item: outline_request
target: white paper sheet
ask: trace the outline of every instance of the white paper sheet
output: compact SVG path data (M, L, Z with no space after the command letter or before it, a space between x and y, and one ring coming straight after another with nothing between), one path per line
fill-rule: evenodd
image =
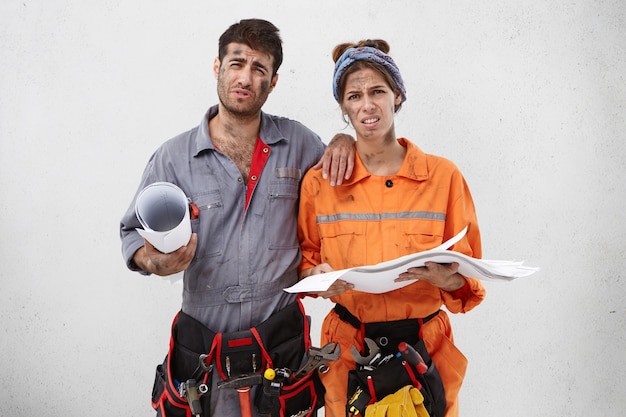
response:
M181 189L173 184L165 182L158 182L146 186L138 195L135 206L136 215L143 229L136 228L136 231L160 251L164 253L170 253L187 244L191 236L191 224L187 197ZM165 230L154 230L157 222L153 219L165 216L175 216L174 222L179 222L174 224Z
M415 282L415 280L395 282L399 275L412 267L422 267L427 262L446 263L459 262L459 273L465 276L482 280L501 281L508 281L535 273L539 268L523 266L523 262L498 260L494 261L472 258L462 253L446 250L462 238L466 232L466 227L462 232L440 246L430 250L408 255L392 260L369 266L351 268L310 276L283 290L292 293L325 291L338 279L352 283L357 291L379 294L398 289Z

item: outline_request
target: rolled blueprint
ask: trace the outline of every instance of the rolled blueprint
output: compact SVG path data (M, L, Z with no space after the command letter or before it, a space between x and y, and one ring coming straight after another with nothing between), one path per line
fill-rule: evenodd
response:
M170 253L187 244L191 235L191 227L188 200L184 192L174 184L166 182L156 182L145 187L136 198L135 209L136 215L142 227L136 229L139 234L152 244L155 248L164 253Z

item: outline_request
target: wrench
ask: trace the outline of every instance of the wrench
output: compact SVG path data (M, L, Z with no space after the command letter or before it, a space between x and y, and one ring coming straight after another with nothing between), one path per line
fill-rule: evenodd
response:
M294 382L301 379L317 368L323 373L328 370L327 363L339 359L341 353L340 344L333 342L331 342L320 348L313 347L309 348L307 362L296 372L291 376L291 380Z
M206 392L206 386L203 384L198 384L195 379L190 379L185 382L181 383L179 387L179 394L186 399L190 408L191 415L195 417L200 417L202 413L202 408L201 403L199 397L201 391Z
M367 356L362 356L358 351L354 345L351 348L351 353L353 358L357 364L362 365L369 365L375 361L380 355L380 349L376 342L369 338L364 338L365 343L367 346L369 353Z

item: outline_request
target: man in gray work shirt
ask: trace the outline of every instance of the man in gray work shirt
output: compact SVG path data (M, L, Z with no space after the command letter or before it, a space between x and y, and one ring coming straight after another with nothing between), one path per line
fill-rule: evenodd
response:
M122 252L129 268L144 274L170 275L184 270L182 311L215 332L235 332L256 326L296 300L296 295L281 291L297 281L300 252L296 226L300 182L305 172L317 163L321 167L325 146L317 135L298 122L264 113L260 110L278 81L277 71L282 61L282 46L278 31L271 23L256 18L233 24L219 39L219 55L214 64L219 103L210 108L198 126L167 141L151 156L137 191L152 183L162 181L174 183L183 190L200 214L192 220L192 237L187 245L172 253L162 254L134 230L140 226L134 210L134 198L121 221ZM328 148L323 160L325 172L333 164L331 181L349 177L352 168L353 140L349 137L332 141L338 144ZM241 416L236 390L211 389L211 415ZM213 386L218 377L214 373Z

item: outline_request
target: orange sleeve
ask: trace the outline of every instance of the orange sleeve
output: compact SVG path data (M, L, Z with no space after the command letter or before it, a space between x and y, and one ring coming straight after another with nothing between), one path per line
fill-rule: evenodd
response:
M446 222L446 228L453 230L461 230L466 224L468 229L465 237L451 248L452 249L478 259L482 257L482 247L478 222L472 197L467 183L458 170L452 175L449 200L448 215ZM472 309L482 302L487 294L480 280L468 277L464 277L467 283L459 290L452 292L441 291L442 301L451 313L464 313Z
M302 259L299 268L299 272L313 267L321 263L321 258L320 254L321 250L321 243L316 218L315 200L314 196L319 193L319 181L314 176L316 171L310 170L305 176L302 182L298 215L298 236L300 243L302 254ZM317 183L317 187L313 186Z
M442 300L448 310L452 313L465 313L471 310L483 301L486 295L486 292L480 280L472 278L465 277L466 283L461 289L451 292L441 291Z
M450 238L467 226L466 236L450 248L453 250L478 259L482 258L482 246L479 227L474 204L468 185L460 172L457 170L451 175L451 182L448 199L448 205L446 213L445 230L445 240Z

